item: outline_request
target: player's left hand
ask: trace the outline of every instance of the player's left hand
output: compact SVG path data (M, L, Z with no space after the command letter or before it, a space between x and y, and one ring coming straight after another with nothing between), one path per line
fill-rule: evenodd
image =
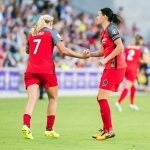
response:
M101 65L99 66L104 66L107 62L104 58L103 60L100 60L99 64Z

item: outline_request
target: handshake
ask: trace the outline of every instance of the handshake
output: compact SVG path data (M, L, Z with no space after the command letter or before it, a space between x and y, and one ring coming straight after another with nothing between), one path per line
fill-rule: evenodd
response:
M91 53L89 49L87 49L83 51L82 54L83 58L89 58L91 55Z
M82 54L82 58L85 59L91 57L100 57L99 53L97 56L97 54L93 55L95 53L90 53L92 52L88 49L87 49L83 51ZM99 62L100 67L101 66L105 66L108 61L109 61L108 57L103 58L105 59L100 59Z

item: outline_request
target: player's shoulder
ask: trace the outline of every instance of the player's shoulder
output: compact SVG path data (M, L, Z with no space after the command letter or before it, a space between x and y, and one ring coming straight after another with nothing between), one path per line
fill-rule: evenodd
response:
M142 53L145 54L149 54L149 49L147 47L143 46L142 49Z
M57 33L55 29L52 29L45 27L41 29L41 31L51 33Z
M110 23L109 27L108 25L107 31L112 40L114 41L119 38L120 38L119 30L117 29L116 25L115 25L112 23Z
M111 23L110 24L108 27L108 29L107 29L109 34L118 34L119 32L119 31L115 24Z
M49 33L53 36L51 37L56 37L61 38L61 37L58 32L54 29L52 28L53 29L46 28L44 28L41 30Z

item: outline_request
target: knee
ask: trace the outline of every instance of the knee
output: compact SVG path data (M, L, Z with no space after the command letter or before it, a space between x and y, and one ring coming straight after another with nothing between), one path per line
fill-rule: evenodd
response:
M97 97L97 101L103 100L104 99L108 99L108 97L104 95L98 95Z
M54 96L50 96L49 99L49 100L53 101L57 101L58 100L58 96L52 95Z

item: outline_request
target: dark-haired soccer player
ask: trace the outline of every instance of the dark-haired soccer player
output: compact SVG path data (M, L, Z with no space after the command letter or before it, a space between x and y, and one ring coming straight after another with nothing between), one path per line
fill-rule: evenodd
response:
M99 133L92 137L98 140L103 140L114 137L115 136L112 125L111 114L108 99L110 95L111 91L117 92L118 90L119 85L122 81L125 75L126 65L125 61L122 56L122 52L124 48L119 32L115 24L119 24L120 22L119 16L113 13L113 11L109 8L104 8L97 12L99 13L98 14L96 20L97 24L102 26L103 30L100 34L101 44L100 49L96 52L91 52L85 51L84 53L90 56L91 57L97 57L104 56L104 60L100 60L100 65L104 65L105 67L104 71L101 78L97 100L100 107L100 112L103 124L103 129L101 129Z

